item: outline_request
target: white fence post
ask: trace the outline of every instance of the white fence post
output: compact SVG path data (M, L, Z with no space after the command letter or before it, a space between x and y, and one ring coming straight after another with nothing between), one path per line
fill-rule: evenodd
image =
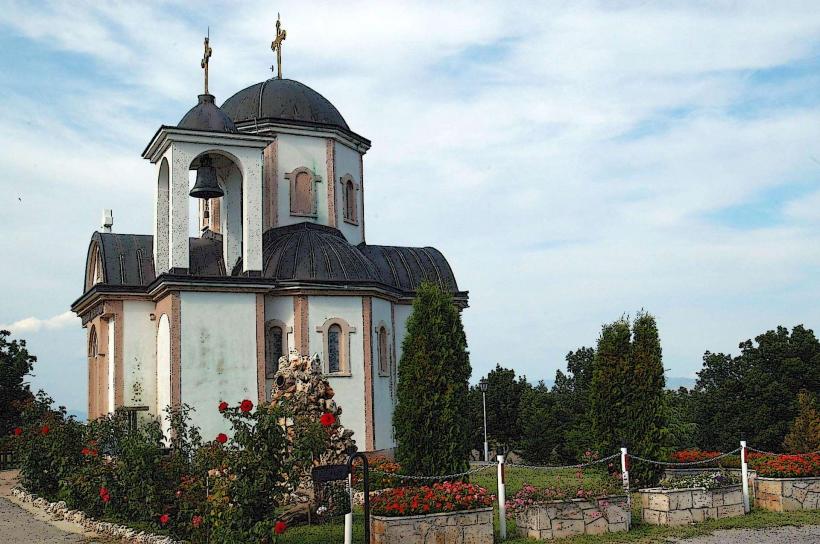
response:
M750 511L750 507L748 483L749 483L748 476L747 449L745 440L740 440L741 452L742 485L744 511L748 514Z
M502 541L507 539L506 520L505 476L504 463L504 455L498 455L497 458L498 463L497 470L498 493L499 511L499 534Z
M627 455L628 455L626 446L621 448L621 472L624 489L628 499L627 503L629 507L628 512L628 527L631 527L631 495L629 487L630 486L629 479L629 471Z
M350 512L345 514L344 544L352 544L353 518L353 509L354 489L352 485L352 472L348 476L349 491L350 499Z

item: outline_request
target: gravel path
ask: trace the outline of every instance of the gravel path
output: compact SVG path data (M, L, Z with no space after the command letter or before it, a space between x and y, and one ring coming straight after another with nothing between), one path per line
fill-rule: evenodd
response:
M751 543L760 544L799 544L820 543L820 525L795 527L791 526L760 529L741 529L719 530L710 535L681 540L680 539L670 540L670 542L678 542L682 544L747 544Z
M84 543L90 542L81 535L63 531L45 521L36 518L28 512L4 498L0 497L0 534L3 542L14 543L43 543L47 544Z

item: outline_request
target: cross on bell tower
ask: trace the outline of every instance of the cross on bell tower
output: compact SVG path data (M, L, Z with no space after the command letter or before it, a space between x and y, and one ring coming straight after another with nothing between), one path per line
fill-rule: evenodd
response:
M208 76L209 60L212 55L212 49L209 45L209 28L208 33L204 41L204 53L203 57L201 61L201 66L204 70L204 94L207 95L209 94L208 87Z
M282 50L282 44L286 37L286 30L282 30L281 27L280 15L277 13L276 30L276 35L274 40L271 44L271 48L276 54L276 58L277 78L282 80L282 58L281 54ZM271 70L273 71L274 66L271 66Z

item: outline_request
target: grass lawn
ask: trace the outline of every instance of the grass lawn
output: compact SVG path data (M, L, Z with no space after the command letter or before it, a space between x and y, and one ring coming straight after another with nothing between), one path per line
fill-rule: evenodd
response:
M637 493L633 498L633 528L627 533L616 533L599 536L585 536L559 540L564 544L598 544L613 543L662 544L672 537L685 538L708 534L718 529L745 528L760 528L791 525L820 525L820 510L783 513L776 513L753 509L749 515L721 520L712 520L692 526L677 528L659 527L641 523L639 500ZM586 470L579 481L574 470L548 471L533 469L508 467L506 471L507 487L507 496L510 497L526 483L541 486L555 485L560 482L583 481L586 486L591 486L607 476ZM344 539L344 523L341 517L325 525L290 528L278 541L282 544L321 544L342 543ZM497 493L495 469L488 469L473 476L471 481ZM357 510L354 515L354 542L362 543L364 539L362 510ZM515 537L515 523L508 519L507 528L509 538L505 542L512 544L532 543L537 541ZM498 543L498 521L496 512L496 538Z

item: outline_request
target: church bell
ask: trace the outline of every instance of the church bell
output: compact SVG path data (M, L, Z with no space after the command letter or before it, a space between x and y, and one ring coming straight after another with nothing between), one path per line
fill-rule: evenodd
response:
M199 167L197 169L196 180L194 185L189 194L192 197L206 199L216 198L224 196L224 192L218 182L215 168L212 164L210 157L206 155L201 158Z

